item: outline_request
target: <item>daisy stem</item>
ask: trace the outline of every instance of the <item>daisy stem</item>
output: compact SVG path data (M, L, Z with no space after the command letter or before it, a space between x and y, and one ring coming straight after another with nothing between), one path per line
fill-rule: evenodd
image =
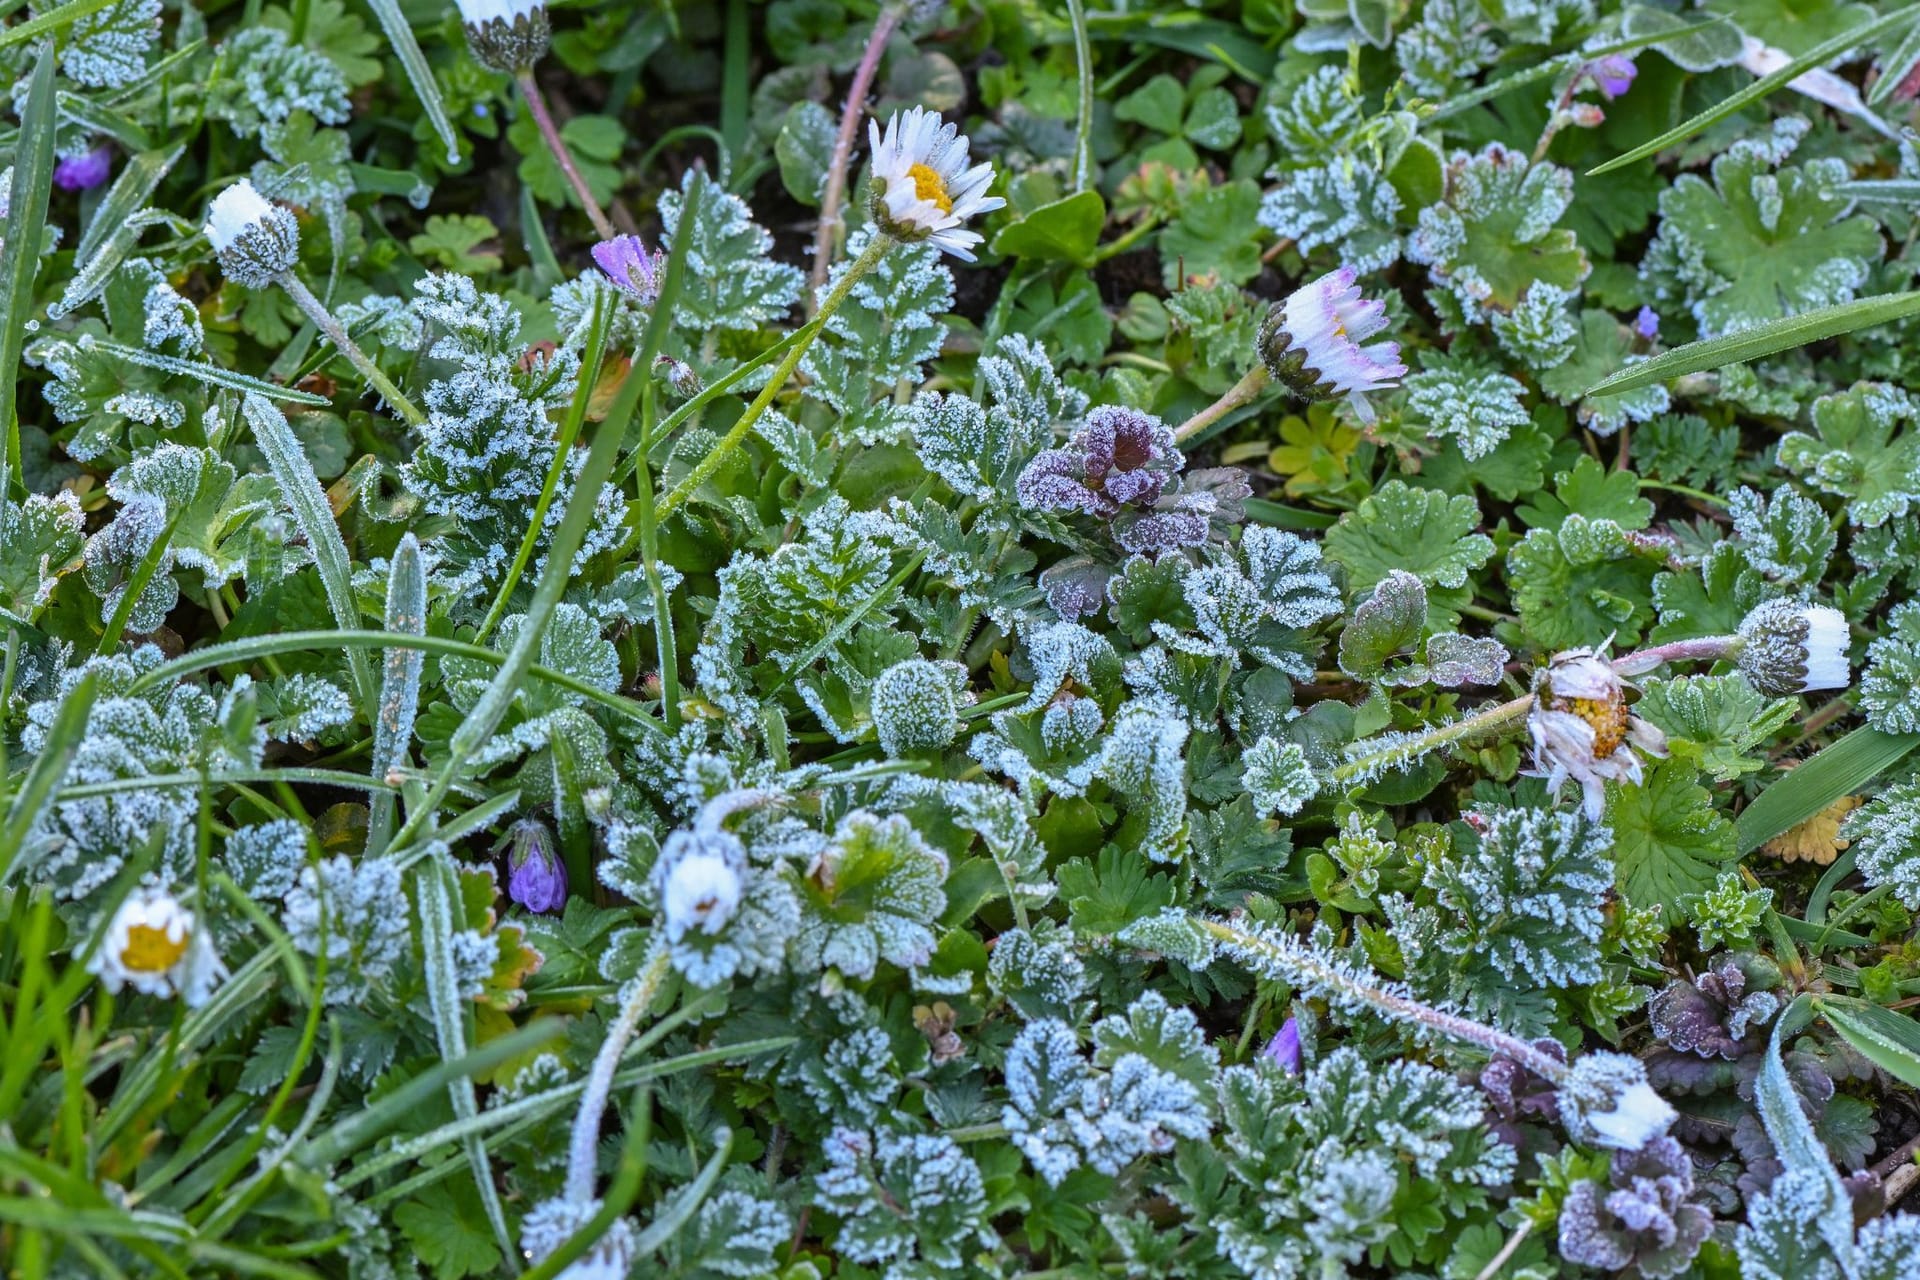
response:
M1421 1026L1436 1034L1477 1046L1494 1055L1509 1058L1535 1074L1557 1083L1567 1077L1567 1065L1512 1035L1485 1024L1366 981L1322 956L1315 948L1284 935L1277 938L1242 930L1223 922L1200 919L1195 922L1232 951L1297 987L1335 993L1340 997L1362 1003L1392 1019Z
M608 1101L616 1068L640 1021L657 994L670 966L666 946L656 944L658 949L644 971L629 985L628 993L589 1070L570 1137L565 1197L576 1204L593 1200L601 1121Z
M848 266L842 277L822 303L816 315L801 332L803 336L794 344L764 387L728 432L656 506L656 520L663 523L732 455L783 388L824 325L844 302L855 284L882 259L895 242L876 230L863 253Z
M373 362L313 293L292 272L283 272L275 279L298 307L366 379L369 385L412 426L419 427L427 418Z
M1439 748L1480 735L1502 731L1526 717L1534 702L1534 695L1530 693L1486 709L1464 719L1440 726L1419 737L1397 741L1386 749L1393 755L1407 761L1416 760ZM1378 764L1378 754L1354 758L1335 768L1330 775L1335 783L1344 783L1363 775Z
M1088 25L1083 0L1066 0L1074 39L1077 69L1077 105L1073 185L1074 194L1087 190L1092 184L1092 121L1095 99L1092 57Z
M846 191L852 152L859 125L883 52L900 18L900 11L890 4L882 8L850 85L828 170L816 233L809 297L811 303L825 282L836 251L840 229L840 207Z
M1617 674L1628 678L1648 673L1667 662L1716 661L1730 658L1737 652L1742 642L1737 634L1682 640L1639 650L1616 659L1612 664Z
M550 113L543 94L531 69L527 68L516 72L515 80L535 124L593 224L600 240L614 239L617 232L591 191Z
M1252 401L1271 379L1265 364L1256 364L1248 373L1216 401L1183 423L1175 432L1175 440L1182 443L1234 410Z

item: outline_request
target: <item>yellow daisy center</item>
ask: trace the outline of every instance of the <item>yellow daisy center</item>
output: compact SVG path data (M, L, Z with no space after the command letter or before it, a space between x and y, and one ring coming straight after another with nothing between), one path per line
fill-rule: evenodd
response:
M953 202L948 193L945 181L939 173L925 164L915 163L908 168L908 175L913 181L918 198L935 204L943 213L951 213Z
M1606 759L1616 751L1625 739L1629 721L1629 713L1624 701L1582 698L1560 699L1559 708L1577 716L1593 728L1595 735L1593 754L1596 759Z
M128 970L145 973L161 973L173 968L185 953L189 939L185 933L176 941L164 930L145 925L132 925L128 931L128 940L121 954L121 963Z

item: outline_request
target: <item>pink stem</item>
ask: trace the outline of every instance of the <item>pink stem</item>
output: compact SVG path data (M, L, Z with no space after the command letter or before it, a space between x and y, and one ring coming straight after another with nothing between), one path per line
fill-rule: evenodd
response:
M1645 674L1668 662L1703 661L1717 661L1731 657L1740 642L1738 636L1717 636L1676 641L1663 645L1642 649L1616 659L1613 664L1616 674L1627 677Z
M617 233L580 172L547 107L543 93L530 69L517 72L516 80L531 116L563 173L571 185L602 240L613 239Z
M829 167L817 228L809 294L809 312L813 310L812 300L826 281L835 252L835 234L839 226L840 207L845 194L852 150L860 121L885 47L899 19L899 12L889 4L882 9L851 82Z

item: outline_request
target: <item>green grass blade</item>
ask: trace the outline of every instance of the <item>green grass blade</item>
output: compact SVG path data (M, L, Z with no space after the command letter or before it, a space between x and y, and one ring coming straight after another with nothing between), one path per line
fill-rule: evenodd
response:
M452 869L444 858L428 858L415 877L424 956L424 974L438 1049L443 1059L458 1060L467 1054L465 1009L453 958L454 905L459 896ZM513 1244L484 1143L475 1135L461 1142L483 1207L503 1257L513 1257ZM457 1074L448 1081L448 1093L457 1119L471 1119L480 1111L472 1078Z
M375 724L370 775L382 780L407 762L418 709L420 683L424 665L424 653L420 649L397 646L386 650L378 715ZM427 608L426 577L418 540L410 531L402 536L391 558L384 621L388 632L415 636L424 634ZM394 805L391 795L376 795L371 805L367 851L375 856L384 851L392 832Z
M1841 997L1816 997L1815 1007L1848 1043L1882 1070L1912 1087L1920 1088L1920 1021L1880 1005Z
M62 30L78 20L100 12L118 0L68 0L70 1L18 25L0 31L0 49L37 39L49 33ZM43 56L52 54L50 42L43 50Z
M296 1158L308 1168L321 1169L368 1144L408 1117L409 1113L445 1088L457 1076L473 1077L558 1039L566 1029L560 1019L544 1019L493 1040L454 1061L439 1063L357 1111L348 1115L306 1143Z
M242 402L245 414L270 468L296 518L313 557L329 606L340 629L358 629L359 612L351 581L351 563L343 537L311 463L282 412L262 396L247 393ZM363 649L347 648L347 661L368 724L377 723L379 700L370 664Z
M9 807L4 829L0 831L0 884L4 884L14 861L69 768L84 734L96 691L96 674L90 671L74 684L63 700L42 751L36 756Z
M1748 853L1766 841L1817 814L1842 797L1854 793L1920 746L1920 734L1890 734L1862 726L1823 750L1768 787L1737 817L1735 825L1739 852Z
M1880 74L1865 95L1866 104L1873 107L1881 106L1906 79L1920 62L1920 25L1908 30L1891 52L1880 57Z
M151 150L131 156L84 229L76 251L76 263L89 263L115 233L126 226L135 213L147 205L157 187L184 153L185 145L177 145L164 150Z
M331 401L326 397L234 372L206 362L183 359L122 344L90 334L83 334L76 341L81 350L99 352L111 358L146 368L191 378L215 388L256 395L268 400L281 401L319 408L330 407Z
M0 313L0 433L4 433L4 456L0 456L0 499L22 483L19 426L16 420L20 360L27 326L34 303L34 284L51 185L55 136L58 120L54 88L54 51L50 42L37 57L23 109L21 132L13 169L10 204L5 222L5 242L0 251L0 287L4 287L4 313ZM0 34L0 44L36 22L38 18Z
M448 165L459 165L460 159L458 138L450 122L431 69L397 0L368 0L395 53L399 58L420 103L436 133L446 147Z
M1920 14L1920 5L1909 5L1831 38L1777 70L1660 135L1588 171L1586 176L1597 176L1641 160L1686 139L1764 97L1808 71L1819 68L1835 58L1904 26Z
M1785 317L1737 333L1686 344L1620 370L1586 390L1586 396L1615 394L1692 373L1757 359L1828 338L1920 314L1920 290L1901 294L1879 295Z

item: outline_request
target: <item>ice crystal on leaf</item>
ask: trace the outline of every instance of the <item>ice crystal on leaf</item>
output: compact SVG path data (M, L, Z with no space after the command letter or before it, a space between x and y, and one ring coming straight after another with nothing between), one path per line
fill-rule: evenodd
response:
M209 86L208 114L228 122L237 133L256 136L265 126L286 121L295 111L304 111L325 124L343 124L349 117L348 86L336 65L323 55L290 41L285 32L266 26L252 26L236 32L221 46L226 76Z
M1407 257L1428 266L1434 284L1468 322L1481 321L1496 313L1512 312L1539 282L1569 291L1586 278L1590 266L1572 231L1555 227L1572 201L1573 174L1551 162L1531 163L1521 154L1493 142L1477 153L1456 152L1447 163L1444 200L1421 211L1418 228L1408 241Z
M816 1179L815 1203L840 1221L834 1245L846 1258L882 1266L885 1280L907 1280L962 1271L969 1249L993 1240L987 1224L987 1200L980 1169L962 1147L944 1135L919 1135L836 1128L826 1141L826 1165Z
M751 330L784 316L799 298L805 276L796 268L769 258L773 237L752 219L752 212L741 198L717 189L694 168L688 169L680 191L669 191L660 198L661 244L674 243L687 189L693 182L705 182L688 247L675 324L697 334L717 330Z
M1820 397L1810 409L1814 435L1796 431L1782 437L1776 451L1780 465L1821 491L1842 498L1850 524L1875 529L1891 519L1905 517L1920 499L1920 433L1899 429L1915 417L1911 396L1896 387L1862 382L1844 392Z
M927 962L936 938L930 926L947 903L943 886L949 865L945 856L928 845L905 818L856 811L841 819L831 838L802 875L802 922L793 946L796 963L807 969L828 969L858 981L873 977L879 961L907 969Z
M1317 794L1321 787L1303 748L1292 742L1281 742L1271 737L1262 737L1247 750L1243 758L1243 781L1257 812L1267 815L1287 816L1296 812Z
M296 949L310 957L327 956L325 999L330 1006L363 1002L370 992L385 983L407 952L410 934L407 903L398 866L387 860L369 859L356 863L344 856L335 856L302 869L293 888L286 892L281 924Z
M1872 726L1886 733L1908 733L1920 731L1920 601L1901 602L1888 614L1878 637L1868 646L1866 670L1860 684L1860 702Z
M1890 786L1847 817L1840 832L1850 840L1860 871L1869 884L1886 886L1909 908L1920 911L1920 785L1911 780Z
M1001 341L994 355L981 360L977 376L988 389L984 404L950 393L928 392L915 398L909 411L921 462L958 494L988 502L1012 500L1015 478L1040 450L1052 443L1056 423L1077 420L1086 413L1087 397L1062 383L1048 354L1038 343L1016 336Z

